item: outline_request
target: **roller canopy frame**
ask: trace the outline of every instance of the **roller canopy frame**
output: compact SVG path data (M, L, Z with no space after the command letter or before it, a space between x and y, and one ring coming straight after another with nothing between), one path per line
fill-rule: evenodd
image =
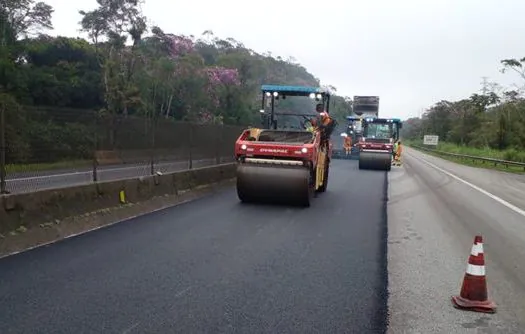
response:
M277 85L262 85L260 90L264 93L272 93L276 92L283 95L292 96L308 96L313 93L316 94L320 94L328 96L332 95L330 90L324 88L318 87L299 86Z
M323 104L325 110L329 113L330 105L330 98L332 93L328 88L320 87L299 86L281 85L272 85L269 84L261 86L262 97L261 102L261 112L263 128L268 129L277 129L277 122L275 116L277 114L275 111L275 100L281 98L285 100L287 96L300 97L311 97L313 93L315 100ZM270 110L268 115L265 110L267 99L270 99ZM290 114L278 113L281 115L292 115Z
M399 118L374 118L366 117L362 119L362 137L366 139L367 137L364 136L365 131L369 124L392 124L396 126L392 129L393 131L393 138L396 142L398 140L400 135L400 131L402 128L403 123L402 122Z

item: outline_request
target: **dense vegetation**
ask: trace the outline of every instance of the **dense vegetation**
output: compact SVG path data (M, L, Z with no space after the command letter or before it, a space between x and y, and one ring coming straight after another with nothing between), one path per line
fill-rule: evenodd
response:
M82 12L81 28L91 39L52 37L42 33L52 28L51 19L53 9L43 2L36 3L32 0L4 0L0 9L0 104L6 111L8 159L12 163L87 157L94 146L92 132L93 112L110 130L108 146L116 146L115 131L124 126L122 119L134 118L149 119L150 123L182 121L209 124L254 124L259 122L259 86L264 83L318 86L321 82L292 58L285 59L255 52L232 38L220 39L207 30L198 38L165 33L160 27L148 27L140 8L140 0L97 1L99 7L89 12ZM331 112L341 119L349 110L349 100L342 97L335 97ZM288 104L289 109L300 108L300 104Z
M522 89L519 84L516 89L507 90L495 83L484 82L482 94L473 94L468 98L457 101L440 101L426 111L421 118L411 118L405 121L403 132L403 138L410 140L421 140L425 134L439 135L440 141L440 149L460 153L494 157L509 160L525 162L525 99L522 94ZM525 80L525 58L520 59L508 59L500 61L503 66L502 71L511 70L519 74L520 78Z

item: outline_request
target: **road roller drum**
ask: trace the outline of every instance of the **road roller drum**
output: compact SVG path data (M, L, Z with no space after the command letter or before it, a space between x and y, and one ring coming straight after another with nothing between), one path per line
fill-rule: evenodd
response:
M392 154L388 151L379 152L361 151L359 157L359 169L381 170L390 171L391 169L392 158Z
M237 165L237 190L239 198L244 202L254 202L283 203L295 205L302 205L309 206L313 193L313 185L310 171L306 167L286 166L258 165L247 163Z

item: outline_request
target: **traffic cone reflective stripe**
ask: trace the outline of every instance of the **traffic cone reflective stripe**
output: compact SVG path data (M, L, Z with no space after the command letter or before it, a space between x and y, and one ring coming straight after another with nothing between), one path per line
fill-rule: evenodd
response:
M485 267L483 266L468 264L467 268L466 273L472 276L485 276Z
M457 308L479 312L492 313L496 312L496 304L488 299L484 258L483 245L481 236L476 236L471 251L460 294L460 296L452 296L452 304Z
M478 256L479 254L483 254L483 245L481 241L475 241L475 242L472 247L471 254L473 256Z

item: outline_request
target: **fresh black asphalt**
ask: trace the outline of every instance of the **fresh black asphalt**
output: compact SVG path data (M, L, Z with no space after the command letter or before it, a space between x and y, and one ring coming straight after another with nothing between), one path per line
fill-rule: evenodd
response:
M233 189L54 244L0 260L0 333L331 333L381 333L385 331L387 314L386 211L386 172L359 171L355 161L336 160L332 164L328 191L318 196L310 208L260 205L244 205L239 202Z

